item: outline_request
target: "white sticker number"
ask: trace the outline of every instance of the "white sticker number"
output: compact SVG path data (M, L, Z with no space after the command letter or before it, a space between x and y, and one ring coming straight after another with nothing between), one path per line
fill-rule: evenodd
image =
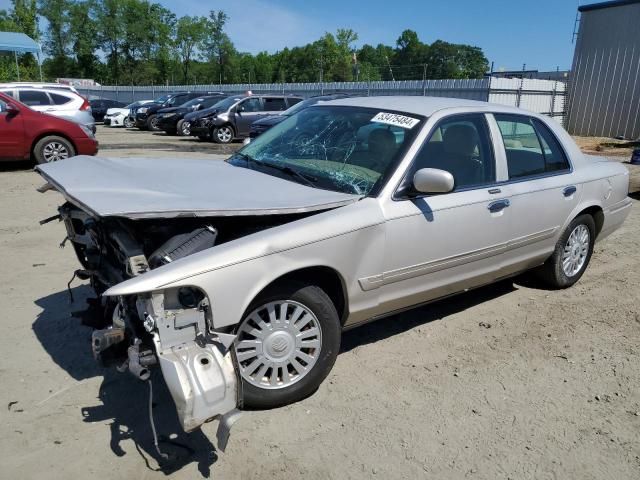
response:
M387 124L407 129L411 129L420 122L419 120L414 118L402 115L391 113L385 112L381 112L371 119L372 122Z

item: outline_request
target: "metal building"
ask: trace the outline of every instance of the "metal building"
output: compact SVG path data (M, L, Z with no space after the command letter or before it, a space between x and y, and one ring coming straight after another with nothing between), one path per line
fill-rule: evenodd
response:
M579 26L569 86L569 110L566 125L570 132L577 135L616 137L621 136L628 139L640 139L640 0L616 0L582 6L578 8L580 15Z

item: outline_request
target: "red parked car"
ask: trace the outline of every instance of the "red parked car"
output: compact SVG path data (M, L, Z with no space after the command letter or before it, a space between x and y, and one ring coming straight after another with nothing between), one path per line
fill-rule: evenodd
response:
M60 118L35 111L11 97L0 92L0 161L7 160L28 160L33 158L39 163L45 163L71 157L79 154L88 155L95 155L98 150L98 143L92 131L85 126Z

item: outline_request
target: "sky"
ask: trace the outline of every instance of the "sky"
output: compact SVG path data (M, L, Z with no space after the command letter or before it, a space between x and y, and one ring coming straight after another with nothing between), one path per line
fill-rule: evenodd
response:
M308 43L317 39L326 32L334 32L339 28L351 28L359 34L358 47L364 43L393 45L404 29L415 30L423 42L430 43L438 39L454 43L464 43L481 47L495 69L521 69L523 65L540 70L567 69L571 66L573 51L572 37L578 4L593 3L599 0L367 0L234 0L230 1L210 0L155 0L179 15L207 15L209 10L223 9L230 17L227 30L238 50L254 53L265 50L271 52ZM10 0L0 0L0 9L9 7Z

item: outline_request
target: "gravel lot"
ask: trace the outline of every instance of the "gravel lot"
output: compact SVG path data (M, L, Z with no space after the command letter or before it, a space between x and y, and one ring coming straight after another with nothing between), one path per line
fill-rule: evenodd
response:
M297 404L276 410L246 413L235 426L226 453L215 452L209 438L214 439L216 422L188 435L180 431L171 399L159 378L155 376L155 415L163 449L172 452L178 460L160 470L147 417L148 387L129 376L99 369L90 354L90 328L81 325L81 311L89 289L77 281L73 283L74 303L70 305L66 285L77 263L71 248L57 248L65 233L62 224L37 225L38 220L54 214L61 197L56 193L38 194L35 190L43 181L25 165L10 165L0 171L0 310L6 312L0 328L0 383L0 461L3 478L217 478L278 478L295 479L398 478L567 479L640 479L640 223L640 167L629 166L633 175L632 194L636 204L625 226L596 248L590 267L577 286L565 291L547 291L524 277L494 285L347 332L334 370L315 395ZM220 159L225 152L217 146L188 139L140 132L98 128L103 156L162 155Z

